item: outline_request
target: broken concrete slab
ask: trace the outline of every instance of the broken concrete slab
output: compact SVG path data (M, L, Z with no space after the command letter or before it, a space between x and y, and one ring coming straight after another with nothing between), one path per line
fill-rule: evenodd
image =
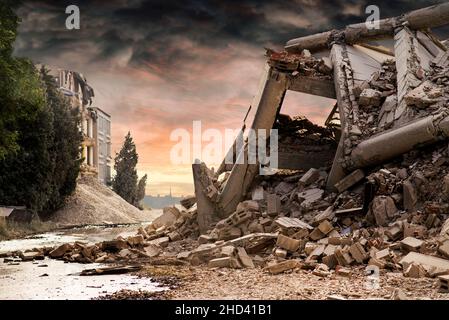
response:
M213 259L208 262L208 267L215 268L215 267L222 268L229 268L231 265L231 257L223 257L221 258L217 258Z
M312 188L314 189L309 189L305 191L298 193L298 199L301 203L301 206L306 207L311 205L318 200L319 200L323 197L324 191L324 190L316 188Z
M59 246L50 252L49 255L51 258L55 258L55 259L63 257L65 253L69 252L72 248L73 247L69 244L67 243Z
M275 220L275 224L284 229L291 229L289 228L296 229L304 229L313 230L313 227L299 219L297 218L281 217Z
M449 241L445 241L443 244L438 247L438 252L444 256L444 257L449 259Z
M369 88L365 88L361 93L358 102L360 106L367 107L372 106L376 107L380 106L381 102L382 94L380 91Z
M320 177L320 171L314 168L311 168L304 174L298 182L299 185L303 186L307 186L317 181Z
M278 237L276 244L278 246L282 248L288 250L286 251L294 252L298 250L301 244L301 241L299 240L294 239L281 234Z
M364 172L360 169L357 169L350 174L345 177L337 183L336 182L335 187L339 193L343 192L362 180L365 176Z
M255 268L255 266L252 259L249 256L246 251L245 248L241 247L238 247L237 250L237 255L243 267L248 268Z
M417 239L413 237L405 237L401 242L402 247L408 252L409 251L411 251L418 252L421 247L424 243L424 241Z
M116 274L122 274L137 271L141 269L141 266L118 266L116 267L104 267L92 269L86 269L81 271L80 275L83 276L103 275Z
M418 200L417 191L415 187L411 181L409 180L405 180L402 185L403 189L403 204L405 209L411 212L415 210Z
M299 261L295 259L291 259L293 260L288 260L265 267L265 270L272 274L276 274L283 273L283 272L297 268L301 265Z
M428 273L429 272L436 273L440 273L444 274L445 272L449 273L449 260L447 260L419 253L413 252L409 252L405 257L401 259L399 263L403 266L403 269L407 269L411 264L415 264L422 265Z
M371 211L373 215L378 226L386 226L391 219L396 213L398 210L395 205L394 201L391 197L381 196L376 196L373 200L371 206Z
M267 204L267 214L271 216L274 216L279 214L281 210L281 202L280 197L275 194L268 194L266 198Z

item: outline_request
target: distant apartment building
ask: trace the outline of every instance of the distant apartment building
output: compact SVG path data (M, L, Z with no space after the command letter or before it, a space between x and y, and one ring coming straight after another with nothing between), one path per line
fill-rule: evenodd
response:
M81 116L81 130L83 134L82 153L84 160L81 172L82 175L93 175L97 177L99 181L106 184L111 178L111 164L112 160L111 153L111 116L101 109L93 104L94 92L93 88L88 85L85 77L79 73L74 71L59 69L51 69L51 73L55 79L60 91L70 100L73 107L79 109Z

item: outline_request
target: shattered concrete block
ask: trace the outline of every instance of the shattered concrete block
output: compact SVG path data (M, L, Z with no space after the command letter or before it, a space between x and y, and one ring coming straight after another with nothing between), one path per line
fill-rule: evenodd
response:
M248 226L248 231L252 233L263 233L264 231L264 226L256 220L253 220ZM268 219L270 223L268 224L271 224L271 219Z
M443 95L444 91L436 85L429 81L425 81L420 85L407 93L404 97L405 102L409 106L414 106L418 108L424 108L428 106L438 102Z
M321 222L317 228L325 235L329 234L333 229L334 229L332 225L328 220L323 220L325 221Z
M40 260L44 260L45 258L44 254L42 252L38 251L31 251L27 252L20 252L20 254L19 255L22 261L27 261Z
M326 264L329 268L330 269L334 269L338 263L335 257L335 254L331 254L331 255L324 256L322 259L322 263Z
M167 236L169 237L170 241L176 241L181 239L182 238L181 234L177 231L173 231L169 233L168 234Z
M405 277L414 278L421 278L426 277L427 272L425 270L421 265L412 263L412 265L411 263L405 271L404 269L404 275Z
M303 186L307 186L315 182L320 178L320 174L319 170L315 169L316 168L311 168L304 174L298 182L299 185Z
M239 238L242 234L241 229L236 227L231 227L229 228L224 228L219 230L218 236L218 240L225 240L223 241L231 240L237 238Z
M324 251L326 246L324 245L319 245L309 254L306 260L306 262L310 262L311 261L316 260L321 256L323 255Z
M181 214L179 210L175 207L167 207L163 208L163 214L155 219L154 221L153 219L152 225L157 229L163 226L168 227L174 224Z
M324 235L318 228L315 228L309 235L310 239L311 239L315 241L316 241L325 237L325 233Z
M198 243L201 244L209 243L213 241L212 237L211 237L207 235L200 235L198 239Z
M286 251L294 252L298 250L301 244L301 241L299 240L294 239L281 234L280 234L277 239L276 245L282 248L288 250Z
M283 259L286 258L287 254L287 250L282 249L280 248L276 248L274 252L274 255L278 257Z
M256 201L263 200L264 198L264 190L262 186L257 186L252 192L252 200Z
M144 240L145 240L142 235L138 234L140 235L132 236L128 237L127 240L128 244L133 247L136 246L140 246L144 244Z
M325 220L332 220L336 215L336 210L335 212L333 206L329 206L327 209L317 214L313 219L313 224L316 225L320 223Z
M380 91L368 88L363 90L360 95L359 100L358 102L360 106L369 107L367 106L372 106L376 107L380 106L381 102L382 94Z
M168 246L169 242L169 238L167 237L161 237L156 239L155 239L148 242L148 243L160 246L160 247L164 247Z
M259 204L257 201L251 200L245 200L247 201L240 202L238 205L236 209L236 213L238 213L246 211L259 211Z
M403 203L404 207L407 211L412 212L416 209L416 205L418 201L417 191L415 187L410 180L405 180L402 185L403 189Z
M157 256L161 253L161 249L159 246L152 244L147 244L144 248L145 254L149 256L149 257L153 257ZM190 253L189 251L188 253Z
M299 219L297 218L281 217L275 220L275 224L284 229L291 229L289 228L296 229L308 229L312 231L313 227Z
M237 250L237 255L243 267L248 268L255 268L255 266L252 259L249 257L246 251L243 247L238 247Z
M354 185L363 179L365 176L364 172L360 169L357 169L335 184L335 187L339 193L341 193Z
M116 239L114 240L104 241L101 243L101 247L103 251L116 252L120 251L121 249L125 249L129 247L127 241L126 241L122 239Z
M296 187L294 184L282 181L276 186L274 190L276 194L280 195L284 195L290 193Z
M397 225L394 225L390 227L385 231L385 235L392 241L395 241L399 239L400 239L403 234L402 228L401 227Z
M249 220L253 217L253 213L250 211L236 211L236 212L229 216L228 219L230 219L232 222L233 226L236 226Z
M266 202L267 200L267 214L271 216L275 216L279 214L281 210L281 204L280 197L275 194L268 194L267 197Z
M324 190L316 188L314 188L298 193L298 199L301 203L301 206L306 207L310 206L311 205L316 201L321 199L324 193Z
M348 266L352 264L354 260L353 260L349 254L341 249L336 249L334 255L335 253L335 256L339 265L344 266Z
M60 258L64 256L64 254L71 250L72 246L69 244L66 243L59 246L55 249L50 252L49 254L51 258Z
M338 266L335 271L336 275L346 277L351 277L352 273L352 270L344 267Z
M419 251L420 247L423 245L424 241L417 239L413 237L405 237L401 242L401 244L404 250L409 251L415 251L415 252Z
M411 264L418 264L424 267L426 271L430 270L434 272L442 272L443 275L449 273L449 260L439 258L419 253L414 252L410 252L403 258L399 262L403 267L403 269L407 269Z
M442 228L441 229L440 234L442 237L447 238L449 239L449 217L443 224Z
M384 259L388 259L390 255L390 250L387 248L384 249L379 251L378 250L375 254L375 258L379 260Z
M398 211L395 204L393 199L391 197L381 196L376 196L373 200L371 206L371 212L373 213L377 226L386 226L388 222L395 214Z
M330 275L329 268L326 264L318 263L315 268L312 272L312 274L321 277L326 277Z
M338 246L330 244L328 244L325 248L323 252L324 257L325 256L328 256L333 255L335 251L338 247Z
M367 253L363 247L360 243L356 242L349 248L349 252L356 262L361 264L365 262L369 257Z
M439 292L444 293L449 293L449 275L442 275L438 277Z
M216 267L221 268L229 268L231 265L231 257L221 257L223 258L219 258L213 259L208 262L208 266L212 268Z
M221 249L220 253L220 257L230 257L234 256L235 252L236 252L236 248L234 246L230 245L228 246L223 246Z
M331 74L333 69L333 65L330 58L326 57L322 57L320 61L319 67L318 67L320 72L330 75Z
M440 247L439 245L438 252L441 254L445 257L449 259L449 241L445 241Z
M143 227L139 227L137 233L143 236L145 240L147 237L148 239L148 234Z
M375 258L371 258L368 262L368 265L372 265L376 266L380 269L384 269L386 265L386 263L385 262Z
M371 88L370 87L370 85L368 81L364 81L358 85L354 86L352 92L354 96L358 99L363 91L363 90Z
M294 259L290 260L287 260L282 262L267 266L265 269L272 274L277 274L290 270L294 269L300 266L300 265L299 261L298 261Z

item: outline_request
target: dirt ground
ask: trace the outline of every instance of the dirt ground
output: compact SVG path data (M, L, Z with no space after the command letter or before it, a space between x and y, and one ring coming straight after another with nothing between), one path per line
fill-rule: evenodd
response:
M276 275L270 275L260 268L252 269L212 269L204 267L169 266L148 266L138 273L142 276L151 276L157 281L170 286L171 290L157 293L122 291L107 297L109 299L173 299L198 300L211 299L224 300L228 299L243 300L259 299L274 300L316 300L339 299L376 299L386 300L395 299L398 294L395 290L400 288L402 299L422 300L435 299L449 300L449 293L438 293L438 284L436 279L425 278L415 279L405 277L400 273L387 272L381 271L377 289L369 289L369 280L364 274L364 268L354 269L350 278L332 274L327 277L316 276L307 270L298 270L288 273Z
M59 225L74 225L97 224L134 223L153 220L156 217L161 214L160 210L144 210L142 211L131 205L124 200L118 195L93 177L81 177L78 182L75 193L69 197L63 207L52 215L51 220Z

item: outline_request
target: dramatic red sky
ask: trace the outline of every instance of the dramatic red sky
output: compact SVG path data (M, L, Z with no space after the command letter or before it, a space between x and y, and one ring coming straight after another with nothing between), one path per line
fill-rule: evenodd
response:
M378 4L381 10L381 18L399 14L405 11L444 1L335 1L293 0L271 1L221 1L115 0L111 1L86 0L78 1L27 1L16 11L23 20L16 43L16 55L30 57L33 61L82 72L96 92L94 104L112 115L112 132L113 152L118 151L125 135L129 130L136 141L139 157L138 172L140 176L147 173L149 178L147 194L167 194L171 186L174 195L185 195L193 192L190 166L171 165L169 156L170 150L175 143L168 138L175 128L184 128L190 131L194 120L202 120L203 128L234 129L239 127L255 92L265 64L264 47L279 49L291 38L363 21L366 16L363 11L368 4ZM329 100L291 93L286 100L286 112L306 114L312 121L321 123L332 106ZM65 7L71 4L79 5L81 12L81 30L67 30L65 26Z

